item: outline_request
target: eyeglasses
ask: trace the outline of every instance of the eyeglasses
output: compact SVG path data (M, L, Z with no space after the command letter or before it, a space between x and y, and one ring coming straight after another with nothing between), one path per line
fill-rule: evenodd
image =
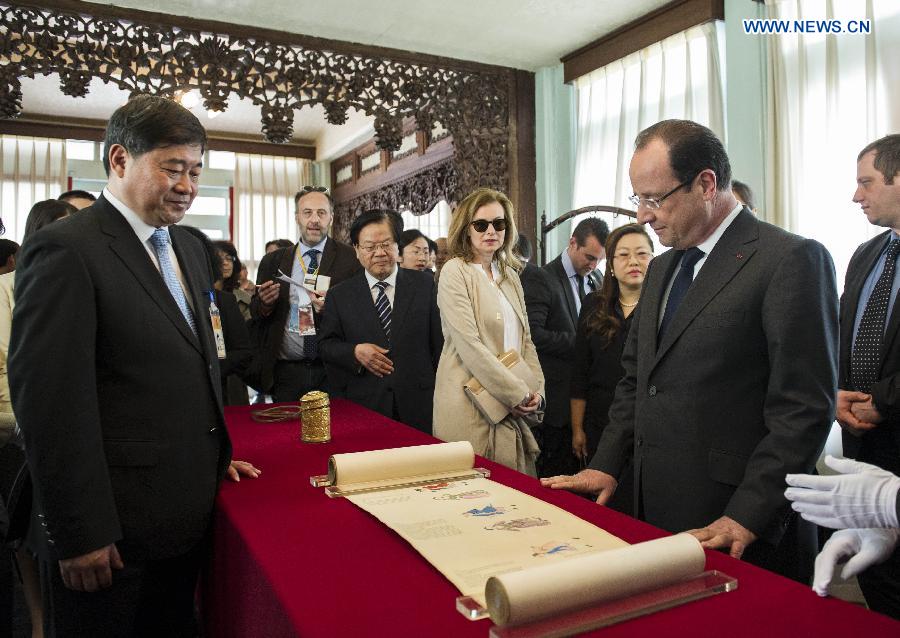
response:
M471 225L475 230L477 232L482 233L486 231L489 224L493 227L495 231L500 232L504 231L506 228L506 220L503 218L499 218L492 220L472 220Z
M428 248L418 248L410 246L406 248L405 247L404 252L416 256L427 256L430 252Z
M314 192L328 194L328 188L321 186L312 186L306 185L301 188L299 192L300 195L303 195Z
M391 241L387 241L375 244L360 245L359 249L365 253L370 255L378 251L382 251L389 252L393 246L395 242Z
M634 206L639 208L642 204L649 209L655 210L660 208L663 201L665 200L680 189L692 183L697 176L696 175L686 181L681 183L659 198L642 198L635 194L631 195L628 199Z

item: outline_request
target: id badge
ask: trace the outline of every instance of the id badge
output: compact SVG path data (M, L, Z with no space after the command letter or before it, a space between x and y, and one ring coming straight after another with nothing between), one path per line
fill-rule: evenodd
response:
M308 290L315 291L316 289L317 277L317 273L305 273L303 281L305 289L306 287Z
M312 306L298 306L298 312L297 316L298 322L298 334L302 336L314 336L316 332Z
M210 303L209 310L211 325L213 331L216 347L218 359L226 359L226 350L220 312L214 300L214 293L210 292L209 295Z

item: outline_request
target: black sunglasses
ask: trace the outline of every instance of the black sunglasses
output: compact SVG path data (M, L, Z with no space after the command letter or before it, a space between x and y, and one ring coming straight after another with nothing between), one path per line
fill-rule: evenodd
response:
M492 220L472 220L471 225L477 232L482 233L486 231L489 225L493 226L494 230L498 232L503 232L506 228L506 220L503 218L499 218Z
M328 188L321 186L304 186L298 191L302 194L306 194L316 192L328 194Z

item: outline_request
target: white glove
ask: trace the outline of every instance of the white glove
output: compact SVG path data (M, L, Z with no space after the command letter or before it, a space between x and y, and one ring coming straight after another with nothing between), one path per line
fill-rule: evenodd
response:
M840 473L832 476L820 476L801 474L787 474L786 483L792 487L785 490L785 497L792 501L792 508L801 514L803 518L818 525L835 529L854 528L899 528L897 513L897 495L900 488L900 478L876 466L850 459L836 458L829 455L825 459L825 464Z
M820 596L826 596L837 564L843 560L849 558L842 570L841 577L847 579L857 575L873 565L883 562L891 556L900 538L900 530L871 528L872 529L846 529L835 532L827 542L815 560L815 567L813 583L813 589Z

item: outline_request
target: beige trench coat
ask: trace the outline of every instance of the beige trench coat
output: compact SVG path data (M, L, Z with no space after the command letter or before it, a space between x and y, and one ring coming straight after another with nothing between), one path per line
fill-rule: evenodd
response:
M446 263L441 272L438 289L438 301L444 338L444 344L436 376L433 415L433 431L435 436L445 441L469 440L476 453L524 473L535 475L534 462L540 450L525 419L509 415L497 425L492 425L484 418L464 392L463 385L473 376L497 399L510 407L519 404L529 391L528 387L496 359L504 350L504 327L497 290L488 279L460 258L454 258ZM522 337L518 351L539 380L538 393L544 397L544 380L535 348L531 339L521 284L517 274L509 269L507 276L499 285L499 290L508 300L519 319Z

